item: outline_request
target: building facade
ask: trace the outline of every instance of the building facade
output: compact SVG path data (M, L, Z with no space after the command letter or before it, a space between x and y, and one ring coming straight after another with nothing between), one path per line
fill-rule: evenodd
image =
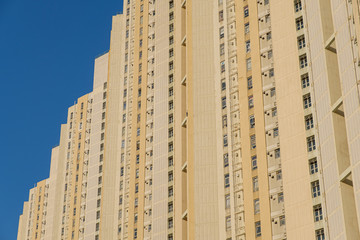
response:
M81 97L69 108L67 122L61 126L60 144L52 150L50 176L32 188L19 220L18 240L49 239L84 239L88 240L129 239L237 239L292 239L360 239L359 227L360 207L360 67L358 41L360 30L359 1L315 0L260 0L256 1L216 0L124 0L123 14L114 15L109 52L95 59L93 92Z

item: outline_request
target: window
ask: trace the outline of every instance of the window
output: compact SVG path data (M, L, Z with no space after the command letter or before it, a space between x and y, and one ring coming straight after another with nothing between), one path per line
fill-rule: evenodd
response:
M224 17L224 13L222 9L220 12L219 10L219 22L223 21Z
M255 199L254 202L254 214L258 214L260 211L260 206L259 199Z
M310 83L308 74L306 74L302 76L301 79L302 84L302 88L306 88L306 87L310 86Z
M250 32L249 23L245 23L244 28L245 34L248 34Z
M248 105L249 109L250 109L254 107L253 96L254 95L252 95L248 97Z
M221 45L220 43L220 54L221 56L225 54L225 47L223 42Z
M280 158L280 149L278 148L279 149L275 149L274 153L275 151L275 158Z
M250 7L246 6L244 8L244 16L245 18L249 16L249 8Z
M168 205L168 213L173 212L173 202L170 202Z
M313 198L317 198L316 197L321 195L320 190L320 185L318 180L316 181L315 181L311 183L312 195Z
M227 194L225 197L225 207L226 209L230 208L230 194Z
M249 40L245 42L245 44L246 50L245 48L247 54L248 53L251 51L250 43L250 40Z
M141 38L139 41L139 47L142 47L143 43L143 40Z
M226 223L225 221L226 225L226 231L229 231L231 228L231 216L226 216Z
M317 222L322 220L323 218L322 212L322 208L321 205L316 205L318 206L314 206L313 210L314 214L314 221Z
M169 27L169 31L170 33L174 31L174 24L170 24Z
M137 122L140 122L141 118L141 114L138 114L137 117Z
M168 182L174 181L173 180L173 173L171 170L168 174Z
M282 178L282 172L283 171L279 170L277 171L276 172L276 180L281 180Z
M279 217L280 226L286 225L285 224L285 216L284 215Z
M318 172L318 166L317 159L315 158L310 160L309 161L309 170L311 175L314 174Z
M300 18L296 19L296 28L297 30L301 30L304 26L303 19L302 17L298 17Z
M266 38L268 41L272 39L272 35L271 32L267 32L269 33L266 33Z
M221 83L221 89L222 91L226 90L226 84L225 80L222 80Z
M230 185L230 179L229 174L225 174L224 179L225 188L229 187Z
M170 21L174 19L174 12L170 12L169 17L169 19Z
M281 193L278 193L278 203L284 202L284 199L283 192L279 192Z
M269 77L273 77L274 75L274 69L270 69L269 72Z
M294 3L295 12L298 12L302 10L302 5L301 0L295 0Z
M170 38L169 36L169 45L172 45L174 43L174 39L172 35Z
M251 162L252 170L258 169L257 168L257 155L255 155L251 157Z
M251 58L247 58L249 59L246 59L246 67L247 71L250 71L252 67L251 60Z
M271 59L273 55L273 53L271 49L269 52L268 50L268 59Z
M250 138L250 149L255 149L256 147L256 135L254 134L255 135L251 135Z
M174 52L173 48L169 50L169 58L173 57L174 56Z
M172 60L169 64L169 71L171 71L174 67L173 61Z
M98 188L98 196L102 195L101 194L101 188Z
M230 164L229 163L228 153L227 153L223 155L224 165L224 167L226 167Z
M223 61L220 63L221 69L221 73L224 73L225 71L225 61Z
M168 162L168 166L170 166L168 167L173 166L173 157L169 157Z
M137 239L137 228L135 228L134 231L134 239Z
M301 49L305 47L306 46L305 37L303 34L302 36L298 37L298 49Z
M320 230L316 230L315 234L316 236L316 240L325 240L325 238L324 229L318 229Z
M270 15L271 14L269 14L265 16L265 22L268 23L269 23L271 18Z
M226 147L228 146L228 138L226 133L223 137L223 146Z
M226 107L226 97L222 97L222 109L225 109Z
M277 115L277 108L276 107L272 109L272 117L278 116Z
M134 205L136 207L138 207L138 198L135 198Z
M256 237L260 237L261 235L261 223L262 222L259 221L255 222L255 235Z
M252 115L249 117L250 127L250 128L254 128L255 126L255 119L254 115Z
M249 90L253 88L252 76L251 76L247 78L247 84L248 90Z
M173 218L169 218L168 221L168 227L169 229L173 227Z
M270 96L272 97L276 95L276 91L275 88L272 88L270 91Z
M311 98L310 94L306 94L308 95L303 96L303 100L304 108L306 109L312 106L311 99Z
M169 75L168 80L169 78L169 83L172 83L173 81L173 74Z
M301 69L306 67L308 66L307 57L306 55L303 55L299 57L299 61L300 67Z
M139 188L139 184L137 182L135 185L135 193L138 193Z
M174 196L173 195L173 187L169 187L168 190L168 197Z
M169 104L169 110L172 110L173 108L173 101L170 101Z
M259 190L258 181L258 177L257 176L252 178L253 186L253 192L255 192Z
M219 30L219 35L220 39L224 38L224 27L221 27Z
M137 128L137 136L141 135L140 134L140 128Z
M307 144L308 152L310 152L316 149L315 138L314 136L310 136L312 137L308 137L307 140Z
M279 131L278 128L274 128L273 131L273 136L274 138L278 136L279 135Z
M169 117L169 124L173 123L173 114L170 114Z
M169 7L170 9L174 7L174 1L172 0L169 2Z
M173 150L173 144L171 141L168 145L168 152L172 152Z
M170 128L168 131L168 136L169 138L173 137L173 128Z
M222 120L222 126L223 128L227 127L227 115L223 115Z
M314 127L313 117L311 113L310 115L306 116L305 119L305 126L306 130L308 130Z

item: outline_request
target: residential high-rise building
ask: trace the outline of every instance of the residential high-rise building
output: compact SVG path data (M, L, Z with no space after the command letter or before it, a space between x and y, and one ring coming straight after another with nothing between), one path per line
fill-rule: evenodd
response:
M68 239L104 240L113 239L219 239L234 240L257 239L303 240L344 239L359 240L360 196L360 63L358 42L360 31L359 1L315 0L257 0L165 0L124 0L124 14L114 16L109 52L95 59L94 84L92 92L78 99L77 103L69 109L67 123L62 125L60 143L52 152L50 176L31 190L19 222L18 240L43 239L59 240Z

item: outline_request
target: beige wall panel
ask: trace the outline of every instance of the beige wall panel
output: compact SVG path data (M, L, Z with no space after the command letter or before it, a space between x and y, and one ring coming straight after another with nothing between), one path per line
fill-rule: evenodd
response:
M20 214L19 220L18 231L17 240L25 240L27 236L27 228L29 212L29 202L24 202L23 207L23 212L21 216Z
M168 87L165 87L168 85L169 39L169 8L168 4L156 4L155 29L156 38L155 39L156 51L154 56L156 65L154 70L155 74L154 105L154 128L153 132L154 139L153 152L154 150L153 161L153 215L152 219L153 223L153 228L152 233L153 239L167 239L167 223L168 185L168 130ZM175 119L175 121L180 121L180 119ZM174 225L178 224L176 221Z
M214 56L213 39L213 32L218 30L208 23L213 21L213 3L205 0L201 0L192 2L192 27L191 31L193 48L192 58L193 66L192 79L193 83L193 103L195 116L193 120L194 126L194 184L195 220L195 239L219 239L218 196L217 166L216 139L216 126L215 121L216 117L215 104L215 100L213 96L214 91L214 84L210 84L215 81L214 76L214 65L213 61Z
M86 197L86 202L85 217L86 221L84 225L84 239L94 240L95 236L96 213L97 205L97 192L98 186L99 168L100 142L101 126L102 118L101 120L103 101L103 86L104 82L107 82L108 66L107 62L108 60L108 53L101 56L95 60L95 66L94 81L96 88L93 89L92 97L93 97L92 109L91 118L89 155L88 172L87 182Z
M293 10L293 1L282 1L270 2L271 10L275 74L277 97L278 116L281 147L281 157L283 177L283 184L285 204L286 223L287 239L314 239L314 229L312 208L312 202L309 184L310 182L307 157L307 152L305 142L306 137L303 119L304 113L302 99L302 91L300 87L298 54L298 50L296 44L295 19Z
M123 15L118 15L113 18L113 24L112 28L109 58L108 92L106 118L104 162L104 169L102 195L101 216L100 237L103 239L115 239L117 236L117 229L118 225L116 220L118 216L117 211L113 210L117 208L119 199L118 190L114 187L119 185L116 184L116 175L118 175L120 158L119 152L120 141L119 126L121 116L120 111L122 104L120 97L121 75L121 65L123 57L121 50L122 36L122 32L124 28Z
M59 160L59 151L60 147L59 146L52 149L51 158L50 174L49 183L49 187L47 212L47 217L45 229L45 234L44 238L47 239L54 239L58 238L52 233L54 233L53 228L59 226L53 224L56 223L60 220L59 217L61 214L57 211L59 211L59 204L55 204L56 200L56 198L61 198L61 194L56 194L58 190L56 187L56 183L60 177L61 172L59 168L59 164L64 162L60 161Z

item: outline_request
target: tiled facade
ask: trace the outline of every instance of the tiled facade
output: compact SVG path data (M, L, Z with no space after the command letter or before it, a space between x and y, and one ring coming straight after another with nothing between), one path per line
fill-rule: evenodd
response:
M60 143L52 152L50 176L32 189L19 221L18 240L43 239L84 239L88 240L111 239L224 239L228 240L263 239L352 239L359 239L360 195L360 138L359 47L360 17L358 1L309 0L246 0L242 1L230 0L124 0L124 14L114 16L109 52L95 59L94 84L92 92L78 99L77 103L69 108L67 123L62 125Z

